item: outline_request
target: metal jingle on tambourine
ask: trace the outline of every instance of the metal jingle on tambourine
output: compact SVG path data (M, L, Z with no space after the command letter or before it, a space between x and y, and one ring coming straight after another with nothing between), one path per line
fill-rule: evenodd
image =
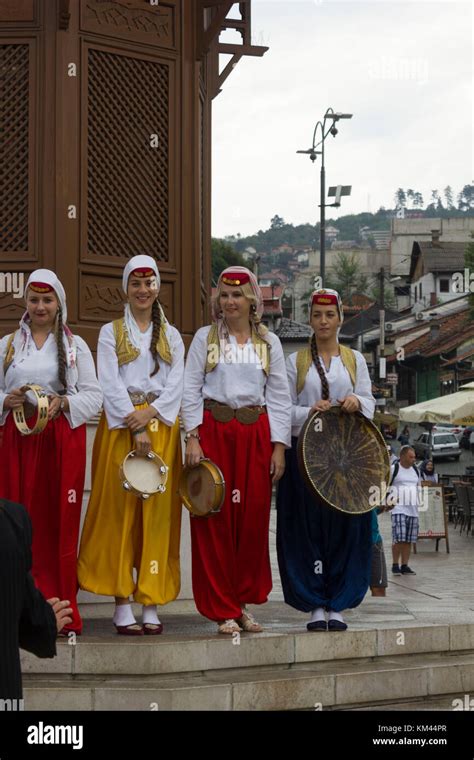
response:
M143 500L145 500L156 494L163 494L166 490L166 483L169 469L160 456L156 452L150 451L145 455L141 455L135 450L131 450L124 459L120 467L119 472L123 488L129 492L134 494Z

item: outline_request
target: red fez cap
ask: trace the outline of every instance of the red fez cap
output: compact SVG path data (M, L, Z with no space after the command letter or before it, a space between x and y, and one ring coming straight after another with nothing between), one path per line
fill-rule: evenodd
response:
M151 269L147 267L141 267L133 270L132 271L130 276L134 276L138 278L147 278L152 276L156 276L156 273Z
M54 288L50 284L46 283L38 282L32 282L27 286L37 293L43 293L54 292Z
M227 272L222 276L221 280L224 284L232 286L240 286L249 282L250 278L248 273L234 272Z
M312 305L316 304L321 305L334 305L339 308L338 299L334 294L328 293L324 290L321 290L314 294L312 300Z

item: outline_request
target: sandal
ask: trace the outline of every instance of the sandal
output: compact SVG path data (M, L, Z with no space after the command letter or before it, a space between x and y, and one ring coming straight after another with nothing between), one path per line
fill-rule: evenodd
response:
M140 636L144 634L143 628L139 623L134 623L124 626L119 626L115 624L114 625L118 634L121 635L136 636Z
M241 626L244 631L254 633L262 632L263 630L262 626L256 621L252 614L245 609L242 609L242 615L238 620L237 618L237 623Z
M163 623L156 624L150 623L143 623L143 629L145 635L160 635L163 631Z
M218 633L223 634L229 634L231 635L242 630L238 623L233 619L227 619L218 625Z

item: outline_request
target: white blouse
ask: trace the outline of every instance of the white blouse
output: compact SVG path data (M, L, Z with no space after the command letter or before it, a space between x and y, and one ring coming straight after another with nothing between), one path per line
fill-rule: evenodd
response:
M14 338L15 353L11 364L5 375L3 369L9 335L3 337L0 342L0 425L4 425L10 409L4 410L3 406L5 398L13 389L21 387L26 384L38 384L49 394L57 394L64 389L58 378L57 344L54 335L50 333L42 347L38 350L33 339L30 340L28 353L22 356L19 351L20 332ZM102 393L97 378L93 358L85 341L75 334L74 339L77 347L76 368L67 370L68 387L67 394L70 410L64 414L72 428L76 428L97 415L100 410L102 402Z
M291 446L290 434L291 420L291 400L285 368L284 354L278 337L271 332L267 335L270 345L270 364L268 377L264 371L261 361L250 338L241 349L234 335L230 337L230 348L225 361L221 353L218 363L212 371L205 373L207 357L207 339L211 326L205 326L197 331L190 346L186 362L182 414L185 430L190 431L202 424L204 399L214 399L235 409L240 407L266 404L269 418L271 441L283 443L287 448Z
M153 326L151 322L146 332L140 334L140 355L134 360L119 367L117 357L115 339L112 322L102 326L99 336L97 358L99 381L104 393L104 407L109 429L127 428L124 418L136 409L130 399L128 391L155 392L159 397L151 404L157 411L157 417L168 426L174 425L178 414L182 398L184 366L184 345L178 330L169 324L166 325L166 332L172 356L171 366L158 357L159 369L151 378L150 375L154 369L154 362L150 349Z
M373 419L375 408L375 400L372 394L372 385L365 359L360 352L354 351L356 359L356 384L353 388L350 376L342 361L340 356L333 356L328 371L321 357L321 365L328 381L331 402L336 405L338 399L342 399L349 395L354 395L359 399L361 406L360 412L369 419ZM304 386L300 394L296 394L297 375L296 362L297 353L293 353L287 357L286 365L292 401L292 436L298 436L308 416L311 407L322 398L321 380L314 364L312 363L307 373Z

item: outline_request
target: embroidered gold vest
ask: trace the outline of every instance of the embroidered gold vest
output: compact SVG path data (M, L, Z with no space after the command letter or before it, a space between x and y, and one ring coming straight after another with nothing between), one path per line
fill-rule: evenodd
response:
M297 395L300 394L305 384L306 376L313 361L311 353L311 349L309 346L297 352L296 361L297 376L296 389ZM349 374L353 387L355 386L356 380L356 359L354 351L348 347L340 344L339 349L342 362Z
M207 357L205 371L206 374L215 369L219 361L220 350L217 324L214 323L209 330L207 341ZM257 354L262 362L263 370L268 377L270 363L270 344L265 341L253 328L252 330L251 339Z
M6 352L3 365L3 369L4 375L10 366L12 362L14 357L15 349L13 343L16 333L16 331L10 335L7 343Z
M124 318L122 317L112 322L115 339L117 357L119 366L121 366L135 360L140 354L140 349L136 348L130 341ZM162 322L156 348L159 355L164 362L171 365L172 359L171 351L167 337L165 325Z

